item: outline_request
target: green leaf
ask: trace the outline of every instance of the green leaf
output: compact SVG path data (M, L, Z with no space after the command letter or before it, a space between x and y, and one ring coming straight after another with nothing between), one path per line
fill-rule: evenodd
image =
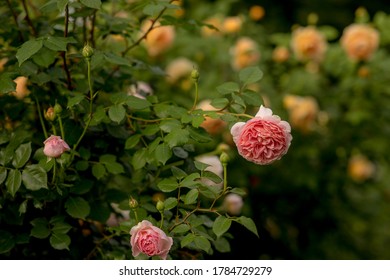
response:
M141 149L136 151L132 158L131 163L136 170L140 169L144 167L146 163L146 154L147 150L144 148Z
M23 171L22 175L22 179L24 184L27 189L35 191L44 188L48 189L47 182L47 174L44 168L39 165L28 165Z
M162 180L157 184L157 185L160 190L164 192L171 192L177 189L179 186L176 180L177 179L171 178L166 178Z
M30 222L33 227L30 234L32 236L40 239L44 239L48 237L50 235L51 231L49 227L48 221L44 218L36 218Z
M164 202L164 208L165 210L169 210L177 206L178 202L177 203L177 198L171 197L167 198Z
M18 59L19 65L20 66L27 60L30 58L42 48L43 44L43 43L42 39L31 39L33 40L26 41L18 50L16 54L16 58Z
M220 238L219 238L213 243L217 251L221 252L222 253L227 253L231 251L230 243L229 242L226 238L222 237Z
M130 149L135 147L139 142L141 138L141 135L140 134L136 134L136 135L131 136L126 140L125 145L125 149Z
M190 230L190 226L187 224L181 224L177 226L171 231L174 233L182 233L186 232Z
M131 62L128 59L121 56L117 55L113 53L104 53L104 59L108 62L116 65L131 66Z
M99 163L97 163L92 166L92 173L95 178L99 180L103 178L104 177L106 173L106 169L103 164Z
M36 64L45 68L48 68L55 60L57 56L57 53L45 47L43 47L35 54L32 57L33 60ZM47 77L48 76L42 75L38 77L40 78L40 82L44 81Z
M176 179L180 180L184 178L188 175L185 171L175 166L172 166L171 169L171 171L173 175Z
M165 165L165 164L172 156L172 151L168 145L169 144L163 143L159 145L158 145L155 151L155 155L159 162Z
M220 94L224 95L240 91L240 87L238 83L234 82L227 82L217 87L216 89Z
M216 108L220 109L225 107L229 104L229 100L226 98L216 98L212 100L211 105Z
M211 165L198 161L194 161L194 164L197 169L201 171L203 171L208 167Z
M160 4L156 4L152 3L144 7L143 12L146 15L153 16L151 17L155 16L161 12L164 8L164 6Z
M68 4L69 0L57 0L57 7L60 12L63 12L64 11L67 4Z
M68 214L74 218L76 218L85 219L88 215L90 212L90 207L87 201L80 197L69 197L66 202L65 205L66 210Z
M258 93L251 91L245 91L242 96L242 98L248 106L249 105L256 106L260 106L262 103L262 97Z
M189 135L191 138L199 143L207 143L213 140L213 139L205 130L201 128L197 128L193 127L189 126L191 127L187 127L188 131L189 131Z
M16 90L16 84L13 80L12 78L7 75L0 75L0 94L2 94L14 91Z
M164 139L165 142L172 148L176 146L178 146L183 145L187 143L189 139L189 132L187 129L183 129L179 128L171 131Z
M199 182L195 181L200 178L200 174L196 173L191 173L191 174L187 176L182 180L180 184L185 187L190 187L194 186Z
M72 37L56 37L50 36L45 39L43 44L44 44L45 47L54 51L66 51L67 49L67 44L72 43L77 43L77 41Z
M128 96L127 99L126 104L130 109L135 110L143 110L150 107L152 104L147 100L143 99L133 96Z
M189 244L194 241L195 237L196 236L192 233L187 234L183 239L182 239L180 243L181 247L182 248L188 245Z
M18 170L13 169L9 170L7 179L5 182L6 188L7 186L7 190L11 195L13 198L19 189L21 185L22 177L21 172Z
M20 168L24 166L29 159L32 151L31 146L31 142L20 145L15 151L14 158L13 157L12 165L16 168Z
M195 236L194 241L195 245L200 249L206 252L207 253L211 249L211 245L209 240L206 237L202 236Z
M257 229L255 224L252 219L244 216L238 217L235 221L241 224L258 237L259 237Z
M67 108L68 106L68 108L72 108L74 106L78 104L85 98L84 95L80 94L75 95L74 97L70 97L68 100Z
M2 184L5 180L7 176L7 169L1 166L0 167L0 184Z
M126 114L126 109L121 104L117 104L110 107L108 113L110 119L115 122L119 123L125 118Z
M226 231L228 231L231 225L232 221L232 220L227 218L224 216L218 216L214 222L212 229L215 234L216 234L217 238L218 238L223 235Z
M57 221L53 223L52 231L57 234L65 234L73 227L67 223L66 223L62 221Z
M65 234L61 233L56 233L54 231L50 238L50 242L51 246L55 249L60 250L66 249L69 250L69 246L71 242L71 240L69 236Z
M199 191L197 189L193 189L191 190L186 194L184 199L184 203L188 205L188 204L192 204L196 202L199 194Z
M3 254L9 252L15 245L15 241L13 235L7 231L3 230L0 230L0 254Z
M80 0L81 3L86 6L92 8L96 9L100 9L101 5L101 0Z
M234 188L229 191L232 193L233 193L243 196L247 195L247 193L244 189L238 188Z
M222 182L223 180L220 176L210 171L205 171L202 173L202 177L205 178L206 178L212 181L213 182L218 184Z
M251 67L249 67L242 69L239 73L239 80L245 84L249 84L254 83L258 81L262 78L263 74L259 67L255 66Z

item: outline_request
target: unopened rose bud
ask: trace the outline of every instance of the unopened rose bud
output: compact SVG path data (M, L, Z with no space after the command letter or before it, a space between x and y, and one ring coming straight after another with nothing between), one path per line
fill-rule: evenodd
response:
M222 152L220 156L220 160L222 164L227 164L229 162L230 158L226 152Z
M137 200L132 197L129 199L129 206L131 209L135 209L138 208L138 204Z
M197 69L193 69L191 73L191 77L196 83L198 80L200 75L198 70Z
M85 58L90 59L94 53L94 51L92 47L88 44L86 44L83 49L82 52L82 54Z
M55 111L53 107L49 107L44 114L45 119L49 121L54 121L56 116L56 115Z
M163 202L160 200L159 200L156 205L156 207L159 212L163 212L165 208L164 202Z
M61 105L57 104L56 103L54 107L54 111L56 114L60 114L62 112L62 108Z
M230 149L229 145L225 144L226 143L222 143L218 145L216 149L217 152L220 153L229 151Z

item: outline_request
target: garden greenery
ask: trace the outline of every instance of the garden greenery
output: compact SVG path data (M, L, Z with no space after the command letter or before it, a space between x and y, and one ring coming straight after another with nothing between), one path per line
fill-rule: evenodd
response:
M264 188L260 195L274 194L284 188L310 194L295 201L303 206L315 196L331 201L319 212L313 212L314 219L322 220L324 212L332 209L333 226L346 223L336 237L317 242L321 257L332 257L326 245L343 243L347 228L354 230L353 247L366 237L370 246L381 247L373 238L378 229L361 224L365 217L376 217L373 223L382 223L387 218L377 213L384 208L355 210L353 205L360 203L384 205L378 197L389 191L382 183L389 168L384 155L389 134L389 114L384 102L389 96L387 71L389 59L384 46L390 42L388 30L390 18L379 12L372 23L363 8L356 16L357 33L344 37L342 46L337 40L339 34L331 26L316 26L316 17L310 16L307 27L297 27L289 34L267 34L259 22L265 11L256 5L248 14L224 18L231 2L215 5L215 14L210 14L209 4L188 10L186 1L64 0L5 0L0 9L0 117L0 254L5 258L128 259L138 258L199 259L215 254L229 252L235 236L228 231L235 223L258 239L258 227L264 228L277 240L281 231L286 233L288 246L295 247L299 239L293 233L306 228L298 223L277 226L276 215L301 212L282 207L261 220L262 224L255 224L248 194L258 194L258 184ZM289 123L284 122L277 142L268 137L267 148L283 142L283 149L274 160L247 161L238 154L230 130L237 122L242 124L254 118L260 107L272 108L278 124L281 119L288 120L292 127L293 141L287 154L291 139ZM338 191L347 202L344 206L338 198L330 199ZM286 196L280 196L280 206L292 203ZM341 257L354 256L341 246ZM252 162L272 162L271 166L261 166ZM370 38L368 47L363 38ZM266 183L256 183L258 177ZM389 237L381 235L381 241Z

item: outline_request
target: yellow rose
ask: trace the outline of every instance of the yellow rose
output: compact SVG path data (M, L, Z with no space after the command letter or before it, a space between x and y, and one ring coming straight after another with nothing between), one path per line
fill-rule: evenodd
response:
M240 37L237 41L231 50L232 60L232 65L233 69L238 70L242 69L246 67L254 65L258 63L260 59L260 53L258 49L257 43L249 37Z
M306 27L300 27L294 30L292 34L291 46L294 53L297 59L301 61L314 60L312 61L320 62L324 57L327 47L327 43L324 36L313 26Z
M364 60L368 60L376 50L379 44L379 34L377 30L365 24L352 24L343 30L343 34L340 40L341 45L347 54L350 59L359 61Z
M240 17L236 16L231 16L233 17L227 17L223 22L223 27L222 25L223 32L228 34L240 32L242 24L242 20Z
M373 177L375 171L375 167L374 164L363 155L355 155L350 158L348 166L348 174L353 180L357 182L361 182Z
M150 56L155 57L160 55L167 51L173 44L175 37L175 30L173 26L163 26L157 22L151 31L147 35L145 40L145 44L147 51ZM147 21L144 25L142 29L144 33L149 29L153 22Z

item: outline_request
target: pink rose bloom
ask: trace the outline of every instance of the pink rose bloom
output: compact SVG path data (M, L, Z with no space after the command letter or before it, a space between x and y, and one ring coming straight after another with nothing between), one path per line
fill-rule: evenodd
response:
M44 153L47 157L56 158L60 156L66 151L70 150L70 148L67 143L58 136L51 135L50 137L43 142L45 146L44 147L43 151Z
M137 257L141 252L149 256L158 256L165 260L170 249L173 243L173 239L167 236L164 231L159 228L152 225L152 223L146 220L139 223L130 230L131 239L130 243L132 247L132 253L134 257Z
M271 109L261 106L258 112L254 118L245 123L241 122L236 123L231 129L231 133L238 150L238 153L247 160L262 165L269 164L281 158L287 151L290 145L292 138L291 133L291 128L288 122L281 120L279 116L273 114Z

